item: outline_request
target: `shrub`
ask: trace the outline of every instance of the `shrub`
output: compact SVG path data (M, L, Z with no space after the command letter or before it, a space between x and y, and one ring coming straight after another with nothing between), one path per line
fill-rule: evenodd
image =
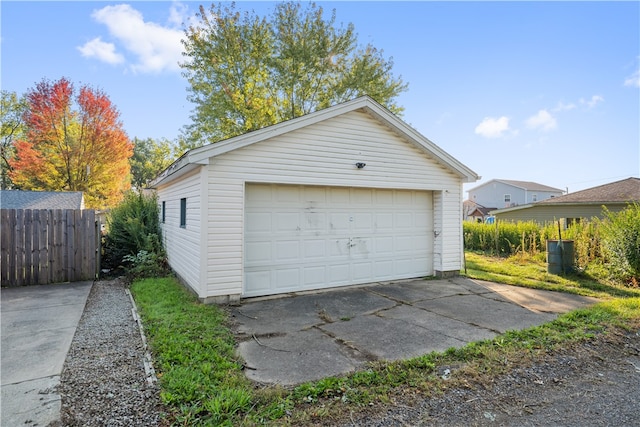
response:
M107 234L105 238L103 265L108 268L118 268L123 263L129 267L135 277L147 277L155 274L165 266L165 257L161 242L161 233L157 199L156 195L145 195L133 191L126 194L123 201L116 208L112 209L107 219Z
M640 203L634 203L618 213L614 213L605 208L605 219L600 222L599 226L602 238L603 248L608 262L612 268L612 273L616 276L637 284L640 279Z

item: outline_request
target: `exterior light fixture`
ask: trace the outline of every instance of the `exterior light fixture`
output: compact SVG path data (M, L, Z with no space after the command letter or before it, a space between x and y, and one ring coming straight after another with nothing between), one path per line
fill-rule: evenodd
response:
M367 164L362 162L359 162L355 163L355 166L359 169L363 169L366 165Z

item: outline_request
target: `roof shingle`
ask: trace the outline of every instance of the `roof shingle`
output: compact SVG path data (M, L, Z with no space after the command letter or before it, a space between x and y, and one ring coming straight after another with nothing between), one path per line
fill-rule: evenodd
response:
M4 190L0 190L0 208L5 209L84 209L83 196L83 192L60 192L38 191Z
M640 178L631 177L623 180L583 190L557 197L544 200L536 203L537 205L544 204L581 203L621 203L640 202Z

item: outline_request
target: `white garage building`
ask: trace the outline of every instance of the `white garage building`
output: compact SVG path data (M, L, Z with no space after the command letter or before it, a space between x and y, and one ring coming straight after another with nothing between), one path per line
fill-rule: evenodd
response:
M458 274L462 261L462 183L479 180L476 174L369 97L362 97L349 102L253 132L189 151L155 179L151 186L157 190L161 210L163 238L171 267L183 282L195 291L203 302L225 303L241 298L434 275Z

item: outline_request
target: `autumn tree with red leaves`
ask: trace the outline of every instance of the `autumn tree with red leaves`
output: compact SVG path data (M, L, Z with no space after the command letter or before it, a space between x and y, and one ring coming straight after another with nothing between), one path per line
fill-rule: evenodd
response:
M15 156L12 160L10 176L16 187L25 190L68 191L83 191L86 207L100 209L114 206L122 199L124 191L130 188L130 167L128 159L132 156L133 146L119 120L119 113L104 92L83 85L76 95L73 85L65 77L55 82L44 80L26 95L27 109L24 115L25 138L15 142Z

